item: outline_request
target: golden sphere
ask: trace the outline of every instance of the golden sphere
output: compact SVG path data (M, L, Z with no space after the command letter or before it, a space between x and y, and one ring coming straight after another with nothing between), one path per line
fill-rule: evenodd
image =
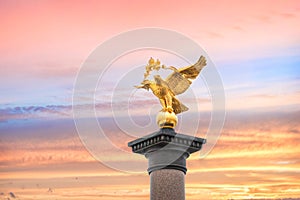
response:
M156 119L156 121L159 127L162 128L174 128L176 125L178 121L178 119L175 113L173 111L172 113L168 112L160 111L157 116Z

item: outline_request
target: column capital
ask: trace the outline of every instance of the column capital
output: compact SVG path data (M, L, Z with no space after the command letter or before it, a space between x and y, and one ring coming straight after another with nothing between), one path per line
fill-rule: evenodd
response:
M148 170L149 174L153 171L163 169L174 169L182 171L186 174L186 160L190 154L200 150L202 147L202 145L206 143L206 139L186 135L177 133L171 128L163 128L158 131L153 133L137 139L128 143L128 146L131 147L133 152L144 155L149 161L148 164Z

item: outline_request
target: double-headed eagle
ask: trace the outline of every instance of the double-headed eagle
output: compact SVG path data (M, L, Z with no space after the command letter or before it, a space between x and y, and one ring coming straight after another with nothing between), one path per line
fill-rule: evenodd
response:
M151 57L146 67L146 71L144 75L144 80L142 81L140 86L134 86L137 88L142 88L147 90L151 89L154 95L159 98L161 104L163 108L162 109L163 112L166 112L178 114L188 110L188 108L178 100L175 96L183 93L188 89L192 82L199 74L203 68L206 64L206 60L204 56L200 56L199 60L193 65L178 69L172 66L168 67L164 65L161 66L159 60L156 61ZM146 79L152 70L159 70L160 68L174 70L165 80L160 77L160 75L154 75L154 81Z

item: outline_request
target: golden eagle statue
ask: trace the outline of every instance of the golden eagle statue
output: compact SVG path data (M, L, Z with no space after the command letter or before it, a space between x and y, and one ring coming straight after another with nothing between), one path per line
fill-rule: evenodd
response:
M161 65L159 60L155 60L151 57L146 67L146 71L144 75L144 79L139 86L134 86L137 88L142 88L147 90L151 89L154 95L159 99L162 106L161 112L166 113L173 113L176 115L183 112L189 109L174 96L184 93L189 87L194 79L196 79L199 74L203 68L206 64L206 60L204 56L200 56L199 60L193 65L178 69L172 66L168 67ZM154 80L149 80L147 79L150 74L151 70L159 70L162 69L169 69L173 71L165 80L160 77L160 75L154 75Z

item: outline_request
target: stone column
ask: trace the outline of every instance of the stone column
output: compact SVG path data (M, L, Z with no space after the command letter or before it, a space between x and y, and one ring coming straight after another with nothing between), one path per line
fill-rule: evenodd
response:
M185 184L184 186L185 175L182 171L171 169L163 169L154 171L150 174L150 199L153 200L184 200L185 198Z
M134 153L138 153L144 155L148 160L148 172L150 175L151 184L150 189L150 200L184 200L185 196L184 177L187 171L186 164L186 160L190 154L200 150L202 146L206 141L205 139L190 136L177 133L171 128L161 128L159 131L128 143Z

